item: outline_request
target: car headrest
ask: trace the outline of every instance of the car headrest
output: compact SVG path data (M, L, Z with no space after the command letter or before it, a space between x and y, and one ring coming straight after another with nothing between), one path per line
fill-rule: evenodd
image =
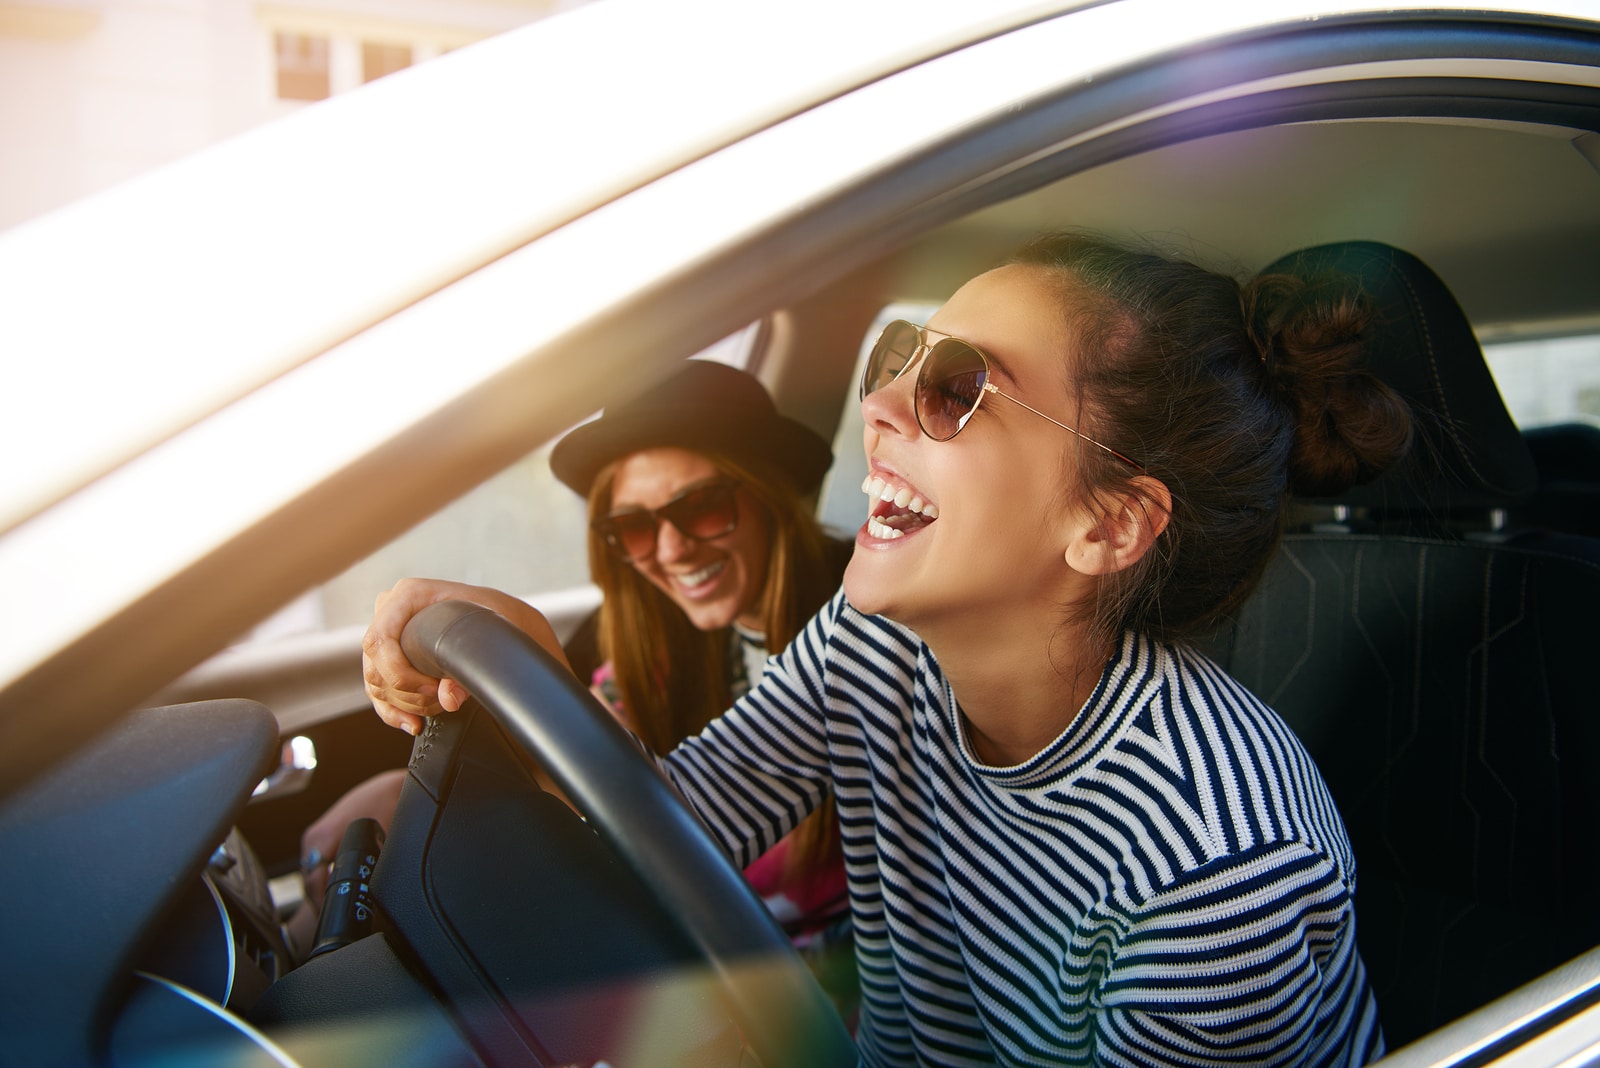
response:
M1408 400L1416 418L1416 441L1408 458L1373 482L1353 488L1330 502L1388 512L1441 512L1449 509L1502 507L1532 492L1538 480L1532 455L1505 407L1469 321L1444 282L1415 256L1392 246L1370 241L1350 241L1311 247L1282 257L1261 271L1307 277L1342 276L1365 295L1373 310L1368 351L1369 369Z

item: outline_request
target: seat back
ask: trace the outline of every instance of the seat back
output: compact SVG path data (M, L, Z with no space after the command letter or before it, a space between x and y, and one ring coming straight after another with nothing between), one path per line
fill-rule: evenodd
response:
M1441 281L1420 260L1387 246L1358 242L1305 250L1267 269L1309 275L1333 270L1348 276L1375 305L1373 370L1407 396L1419 418L1419 445L1403 467L1339 500L1314 502L1324 521L1287 535L1259 588L1214 649L1225 668L1286 717L1320 767L1345 820L1357 860L1357 931L1390 1047L1403 1044L1600 943L1600 912L1590 905L1600 867L1591 831L1600 809L1600 710L1589 681L1592 607L1600 596L1600 543L1586 538L1496 530L1492 519L1532 490L1535 475L1527 449L1508 415L1465 318Z

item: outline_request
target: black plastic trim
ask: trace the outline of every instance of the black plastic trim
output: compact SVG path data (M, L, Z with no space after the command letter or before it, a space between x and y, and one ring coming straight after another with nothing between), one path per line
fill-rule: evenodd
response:
M0 811L0 944L12 962L0 980L0 1064L82 1064L96 1061L147 939L169 910L195 885L206 862L278 754L278 728L269 710L252 701L221 700L139 710L9 797Z

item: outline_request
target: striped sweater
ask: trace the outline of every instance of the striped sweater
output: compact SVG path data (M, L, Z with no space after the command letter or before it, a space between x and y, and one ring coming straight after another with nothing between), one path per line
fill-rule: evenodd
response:
M838 800L864 999L858 1037L865 1062L875 1065L1360 1065L1383 1051L1376 1007L1354 939L1354 862L1341 821L1312 763L1281 719L1203 656L1127 634L1088 702L1064 733L1025 765L1000 769L979 764L965 740L954 697L930 651L906 628L854 610L840 593L732 710L663 761L669 776L741 865L767 849L830 789Z

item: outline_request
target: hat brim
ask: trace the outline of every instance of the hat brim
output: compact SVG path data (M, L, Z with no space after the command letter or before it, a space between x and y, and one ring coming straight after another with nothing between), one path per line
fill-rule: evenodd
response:
M685 425L682 417L670 414L661 417L635 416L625 421L600 418L570 431L552 450L549 465L558 479L586 498L597 476L607 465L630 454L650 448L675 447L703 453L719 453L739 461L765 467L789 479L798 493L808 495L817 491L833 459L831 447L819 434L797 421L773 413L753 419L732 415Z

